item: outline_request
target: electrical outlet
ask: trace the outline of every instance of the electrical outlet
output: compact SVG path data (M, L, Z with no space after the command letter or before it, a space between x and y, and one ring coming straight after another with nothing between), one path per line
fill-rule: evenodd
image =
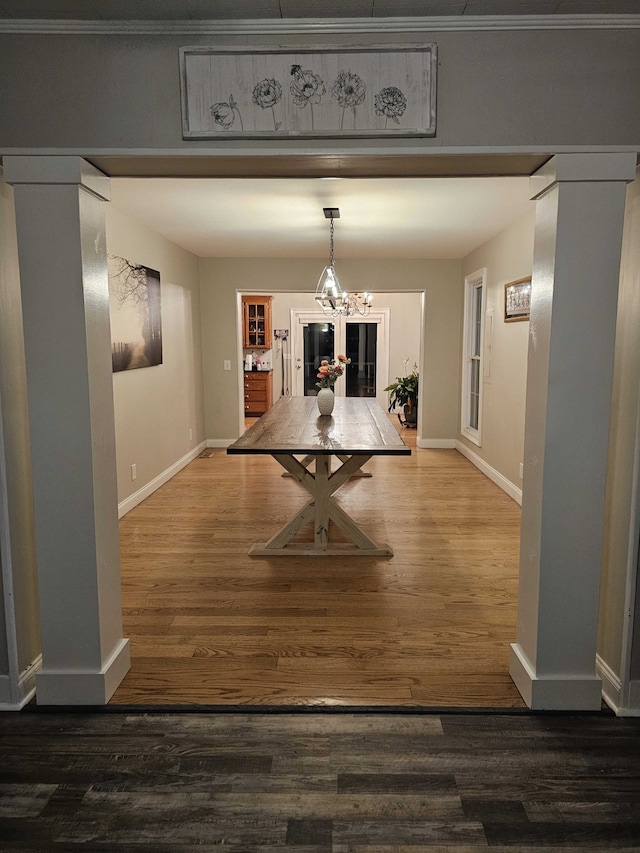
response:
M230 371L231 369L231 360L224 360L224 370L226 371Z
M135 463L131 465L131 479L132 481L136 480L137 474L137 467Z
M519 473L520 479L523 479L523 463L520 463L519 468Z
M193 441L193 429L190 428L189 431L189 440L192 441Z

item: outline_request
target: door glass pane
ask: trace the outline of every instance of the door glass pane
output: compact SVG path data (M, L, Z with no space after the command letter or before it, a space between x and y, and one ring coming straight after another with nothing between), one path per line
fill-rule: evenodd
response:
M319 389L316 386L318 368L322 360L332 361L334 357L334 323L310 323L303 327L304 365L304 396L316 396Z
M377 332L378 328L376 323L368 323L346 322L346 357L351 359L351 363L347 365L346 376L346 397L376 397L377 341Z

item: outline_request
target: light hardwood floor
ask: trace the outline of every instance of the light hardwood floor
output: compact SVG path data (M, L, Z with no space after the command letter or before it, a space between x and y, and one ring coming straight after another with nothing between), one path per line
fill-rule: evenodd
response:
M393 558L248 557L251 544L266 540L307 500L298 483L281 476L282 468L269 456L230 456L218 449L208 458L197 459L121 520L124 629L132 644L132 669L111 700L111 704L302 705L469 707L524 707L508 673L509 643L515 639L520 507L456 451L415 449L415 431L402 430L403 438L414 447L411 457L374 458L366 465L373 478L351 481L338 492L339 501L373 539L389 542L395 550Z

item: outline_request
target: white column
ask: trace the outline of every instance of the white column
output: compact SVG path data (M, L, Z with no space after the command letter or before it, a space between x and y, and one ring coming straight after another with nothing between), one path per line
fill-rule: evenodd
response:
M36 680L36 697L39 704L105 704L130 667L129 643L122 636L115 446L104 204L109 197L109 179L79 157L4 157L5 180L14 186L25 339L32 460L43 666Z
M517 643L512 645L510 673L527 704L533 709L588 710L601 707L601 683L595 672L606 472L619 270L626 183L634 178L636 154L557 155L531 178L532 198L537 198L528 365Z

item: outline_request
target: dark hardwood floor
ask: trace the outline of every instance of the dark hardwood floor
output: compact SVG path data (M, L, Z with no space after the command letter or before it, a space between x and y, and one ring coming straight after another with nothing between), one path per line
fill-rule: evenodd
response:
M535 715L521 712L452 714L254 713L203 714L59 713L30 711L0 714L0 849L6 853L53 851L135 851L139 853L222 851L238 853L309 853L326 850L335 853L468 853L488 849L516 851L640 851L640 720L618 719L609 714L589 716Z

